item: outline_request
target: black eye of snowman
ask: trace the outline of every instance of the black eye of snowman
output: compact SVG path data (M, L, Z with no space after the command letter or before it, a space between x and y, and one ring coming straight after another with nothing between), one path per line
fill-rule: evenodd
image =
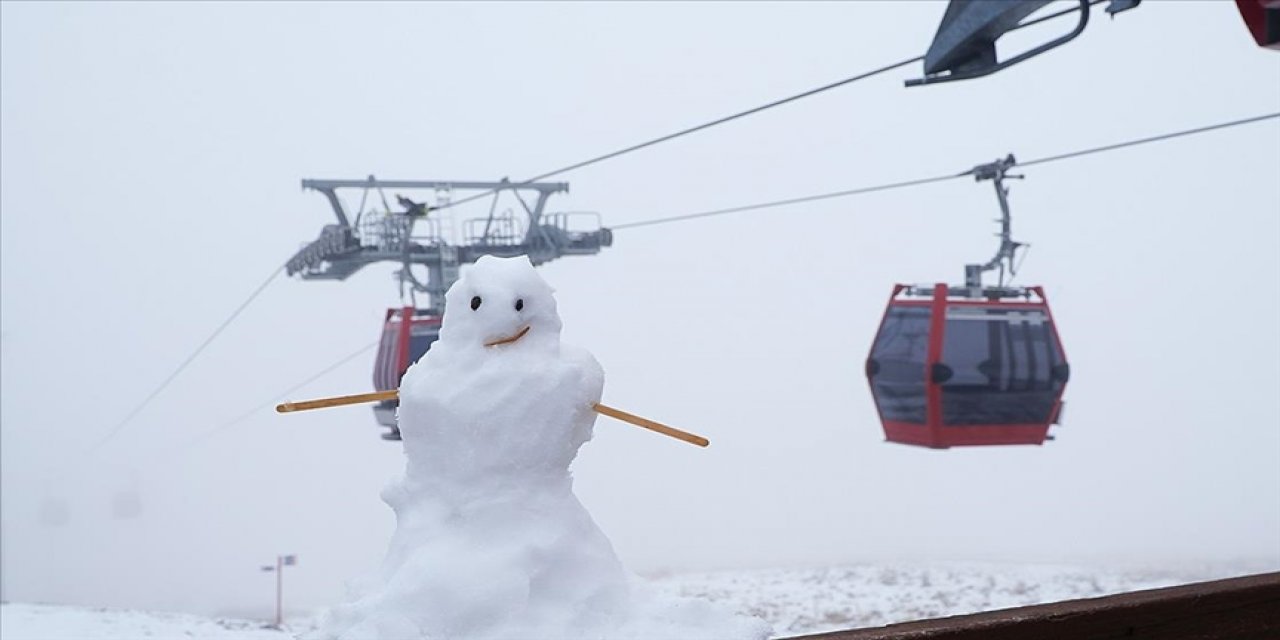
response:
M473 296L470 302L470 306L473 311L478 309L482 305L482 300L480 296Z
M518 299L515 303L515 310L519 312L520 311L524 308L524 303L523 299Z

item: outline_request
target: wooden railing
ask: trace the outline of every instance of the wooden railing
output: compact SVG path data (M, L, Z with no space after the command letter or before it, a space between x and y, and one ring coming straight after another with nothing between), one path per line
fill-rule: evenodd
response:
M804 636L793 640L1095 640L1122 638L1174 640L1280 640L1280 572L1165 588L898 624L876 628L842 631Z

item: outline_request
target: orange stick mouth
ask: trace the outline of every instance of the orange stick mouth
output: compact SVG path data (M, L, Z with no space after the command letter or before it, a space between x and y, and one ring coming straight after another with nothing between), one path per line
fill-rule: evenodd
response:
M526 326L515 335L485 343L485 347L492 347L516 342L529 332L531 326Z

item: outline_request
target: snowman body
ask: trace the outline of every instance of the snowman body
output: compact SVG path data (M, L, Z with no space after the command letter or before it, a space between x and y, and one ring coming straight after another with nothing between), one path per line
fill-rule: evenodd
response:
M319 637L352 640L431 638L548 638L667 637L764 638L767 626L707 608L705 603L660 598L633 588L611 545L573 493L569 467L581 445L590 440L603 385L603 370L587 351L559 343L561 326L552 292L526 259L483 257L449 290L440 339L402 378L398 418L406 459L405 475L383 491L383 498L396 513L396 529L381 569L357 590L352 600L331 610Z
M383 497L396 513L397 527L381 570L361 597L333 611L328 624L331 635L345 638L442 637L509 637L513 630L526 630L529 638L564 629L595 628L625 607L628 580L609 543L573 493L569 467L579 447L591 438L595 414L591 406L600 399L604 373L589 352L559 343L560 324L551 290L524 259L482 258L449 292L440 340L403 376L398 419L406 456L405 476L384 490Z

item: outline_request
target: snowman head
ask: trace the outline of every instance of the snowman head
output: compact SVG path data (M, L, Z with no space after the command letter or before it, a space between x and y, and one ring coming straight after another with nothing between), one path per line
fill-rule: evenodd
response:
M527 257L501 258L483 255L446 293L446 308L441 328L440 342L460 348L474 347L497 351L527 348L534 344L557 345L562 324L558 315L552 289L537 273Z

